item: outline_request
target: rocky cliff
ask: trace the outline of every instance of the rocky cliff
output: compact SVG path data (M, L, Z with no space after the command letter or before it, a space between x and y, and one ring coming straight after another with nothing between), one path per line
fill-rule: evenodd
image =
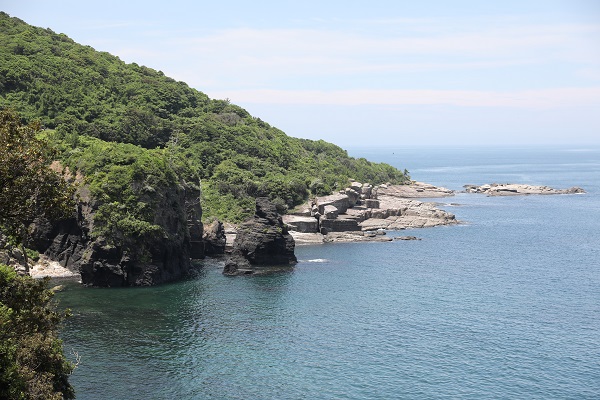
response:
M231 255L225 266L223 273L229 275L253 274L261 271L266 267L285 267L297 263L294 253L295 243L277 211L275 205L266 198L256 198L256 211L254 217L239 226Z
M199 191L184 185L178 185L163 188L143 195L142 199L152 206L152 224L161 228L157 232L135 235L128 235L123 232L115 232L114 237L97 236L94 231L94 219L100 203L91 197L85 187L80 188L77 210L73 218L53 224L46 221L38 221L32 226L29 247L33 247L72 271L81 274L82 283L86 285L107 287L146 286L179 279L187 274L191 265L190 257L199 258L204 257L203 227L200 221L202 212L198 199Z

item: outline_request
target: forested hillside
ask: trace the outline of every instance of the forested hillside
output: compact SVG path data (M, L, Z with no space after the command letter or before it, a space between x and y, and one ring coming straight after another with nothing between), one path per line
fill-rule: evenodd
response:
M59 148L62 160L73 171L79 171L92 189L92 195L107 205L100 218L119 220L118 215L126 215L138 229L149 219L139 201L142 192L154 190L162 182L184 181L188 184L202 185L204 218L216 217L238 222L249 214L255 196L268 196L282 208L295 206L312 194L324 194L346 185L349 178L372 183L401 183L407 180L407 174L387 165L349 157L346 151L330 143L288 137L281 131L226 100L213 100L201 92L148 67L125 63L117 57L76 43L65 35L29 25L4 13L0 13L0 106L15 109L26 122L38 119L46 129L45 136Z

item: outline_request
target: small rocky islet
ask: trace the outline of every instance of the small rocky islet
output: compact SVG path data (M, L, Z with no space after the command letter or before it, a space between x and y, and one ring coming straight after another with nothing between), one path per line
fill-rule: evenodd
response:
M494 183L492 184L485 184L480 186L474 185L464 185L465 191L468 193L473 193L484 194L488 196L505 196L528 195L542 195L565 194L581 194L585 193L585 190L579 187L573 187L566 189L557 189L545 186L522 184L511 184L507 183L503 184Z

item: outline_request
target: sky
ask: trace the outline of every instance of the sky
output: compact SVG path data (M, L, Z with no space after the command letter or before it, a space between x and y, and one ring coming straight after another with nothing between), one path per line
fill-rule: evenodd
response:
M330 141L342 146L465 145L600 145L600 0L406 1L351 0L203 1L60 1L0 0L0 9L28 23L65 34L80 43L116 55L126 62L146 65L218 99L226 99L292 136Z

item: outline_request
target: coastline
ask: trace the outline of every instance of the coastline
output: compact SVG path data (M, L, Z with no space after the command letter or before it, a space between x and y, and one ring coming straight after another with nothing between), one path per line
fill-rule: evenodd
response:
M30 276L33 278L39 279L47 277L54 278L63 278L78 277L79 275L60 265L59 261L54 261L50 259L44 255L40 255L40 259L36 263L30 267Z
M418 198L441 198L454 196L454 191L425 183L414 181L407 185L380 185L372 187L368 184L352 183L352 187L335 195L317 198L306 204L296 213L283 216L283 220L288 226L291 234L298 245L305 245L338 242L388 242L395 239L386 235L386 231L398 231L408 229L460 224L453 214L438 208L438 204L430 202L421 202Z
M315 211L307 215L306 208L316 207L321 209L320 202L330 205L332 196L316 199L305 207L305 211L283 217L290 228L290 233L298 245L310 245L337 242L389 242L395 239L386 235L386 231L398 231L408 229L460 224L464 222L456 219L454 215L440 208L440 203L422 202L416 199L434 199L455 196L455 191L425 183L415 181L407 185L380 185L373 188L368 195L374 202L364 201L373 208L362 205L352 207L332 217L341 221L358 221L359 230L321 231L310 232L302 229L308 225L308 230L315 230L310 223L315 217ZM475 193L490 196L518 196L537 195L582 194L587 193L582 188L576 187L565 189L557 189L546 186L522 184L494 184L478 185L464 185L464 193ZM321 215L316 214L316 219L320 221Z

